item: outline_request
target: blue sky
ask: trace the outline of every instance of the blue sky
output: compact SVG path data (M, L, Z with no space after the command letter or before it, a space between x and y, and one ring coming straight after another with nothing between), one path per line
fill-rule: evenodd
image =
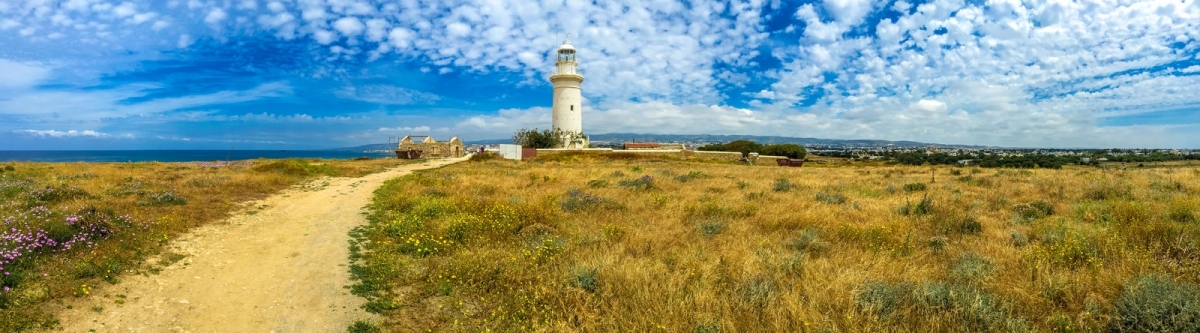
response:
M416 134L470 140L507 138L518 128L549 127L551 53L569 32L584 73L584 132L588 133L742 134L854 139L878 139L1027 147L1200 147L1200 3L1196 1L761 1L465 1L257 0L0 0L0 149L296 149L336 147L385 142L389 136Z

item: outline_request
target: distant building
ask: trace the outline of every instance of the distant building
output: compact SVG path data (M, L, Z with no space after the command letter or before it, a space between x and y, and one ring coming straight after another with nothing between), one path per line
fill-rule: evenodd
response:
M463 143L458 137L454 137L446 142L439 142L435 140L430 136L422 136L410 135L404 137L400 142L395 152L398 158L408 159L423 158L456 158L464 156L465 152ZM413 138L423 138L418 142L413 140Z

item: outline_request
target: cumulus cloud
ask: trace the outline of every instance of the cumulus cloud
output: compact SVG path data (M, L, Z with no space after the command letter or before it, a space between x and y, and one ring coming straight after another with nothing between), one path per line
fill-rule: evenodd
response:
M229 15L223 10L219 8L213 8L205 17L205 22L212 24L217 24L225 20Z
M364 24L359 19L352 17L344 17L333 22L333 27L347 37L354 37L359 35L365 28Z

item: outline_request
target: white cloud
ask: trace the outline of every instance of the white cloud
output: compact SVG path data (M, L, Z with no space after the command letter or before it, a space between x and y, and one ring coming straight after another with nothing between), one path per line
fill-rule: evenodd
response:
M459 22L455 22L450 24L446 27L447 34L452 37L462 37L467 35L471 32L471 28L467 25Z
M125 2L115 7L113 7L112 12L115 15L122 18L131 16L137 13L136 7L133 3Z
M134 138L133 134L112 135L91 130L69 130L65 131L51 130L20 130L18 131L13 131L14 133L25 134L40 137L63 138L83 137L102 138Z
M205 18L205 22L212 24L217 24L225 20L229 15L223 10L219 8L214 8L207 14Z
M331 43L335 40L336 36L334 33L326 30L317 30L313 32L315 40L322 45L326 45Z
M442 99L437 95L401 87L386 85L365 85L363 86L347 86L335 92L335 95L341 98L351 99L373 103L393 105L398 105L429 104Z
M4 73L0 77L0 88L26 88L34 86L49 77L51 70L49 68L34 64L24 63L4 59L0 59L0 73Z
M21 23L15 20L11 19L2 19L4 20L0 20L0 30L9 30L21 26Z
M922 99L911 106L916 110L927 112L931 112L938 113L946 111L946 103L934 100Z
M195 42L194 38L188 34L183 34L178 37L176 44L177 48L187 48Z
M360 35L365 28L363 23L355 17L344 17L333 22L333 27L347 37L354 37Z

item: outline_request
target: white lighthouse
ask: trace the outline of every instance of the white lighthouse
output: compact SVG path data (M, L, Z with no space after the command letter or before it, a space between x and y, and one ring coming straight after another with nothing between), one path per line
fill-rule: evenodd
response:
M553 86L553 100L552 104L553 124L553 129L558 130L565 134L564 142L565 148L586 148L588 139L582 136L582 103L580 86L584 79L581 73L577 68L576 51L569 40L564 40L563 44L556 51L556 67L549 78Z

